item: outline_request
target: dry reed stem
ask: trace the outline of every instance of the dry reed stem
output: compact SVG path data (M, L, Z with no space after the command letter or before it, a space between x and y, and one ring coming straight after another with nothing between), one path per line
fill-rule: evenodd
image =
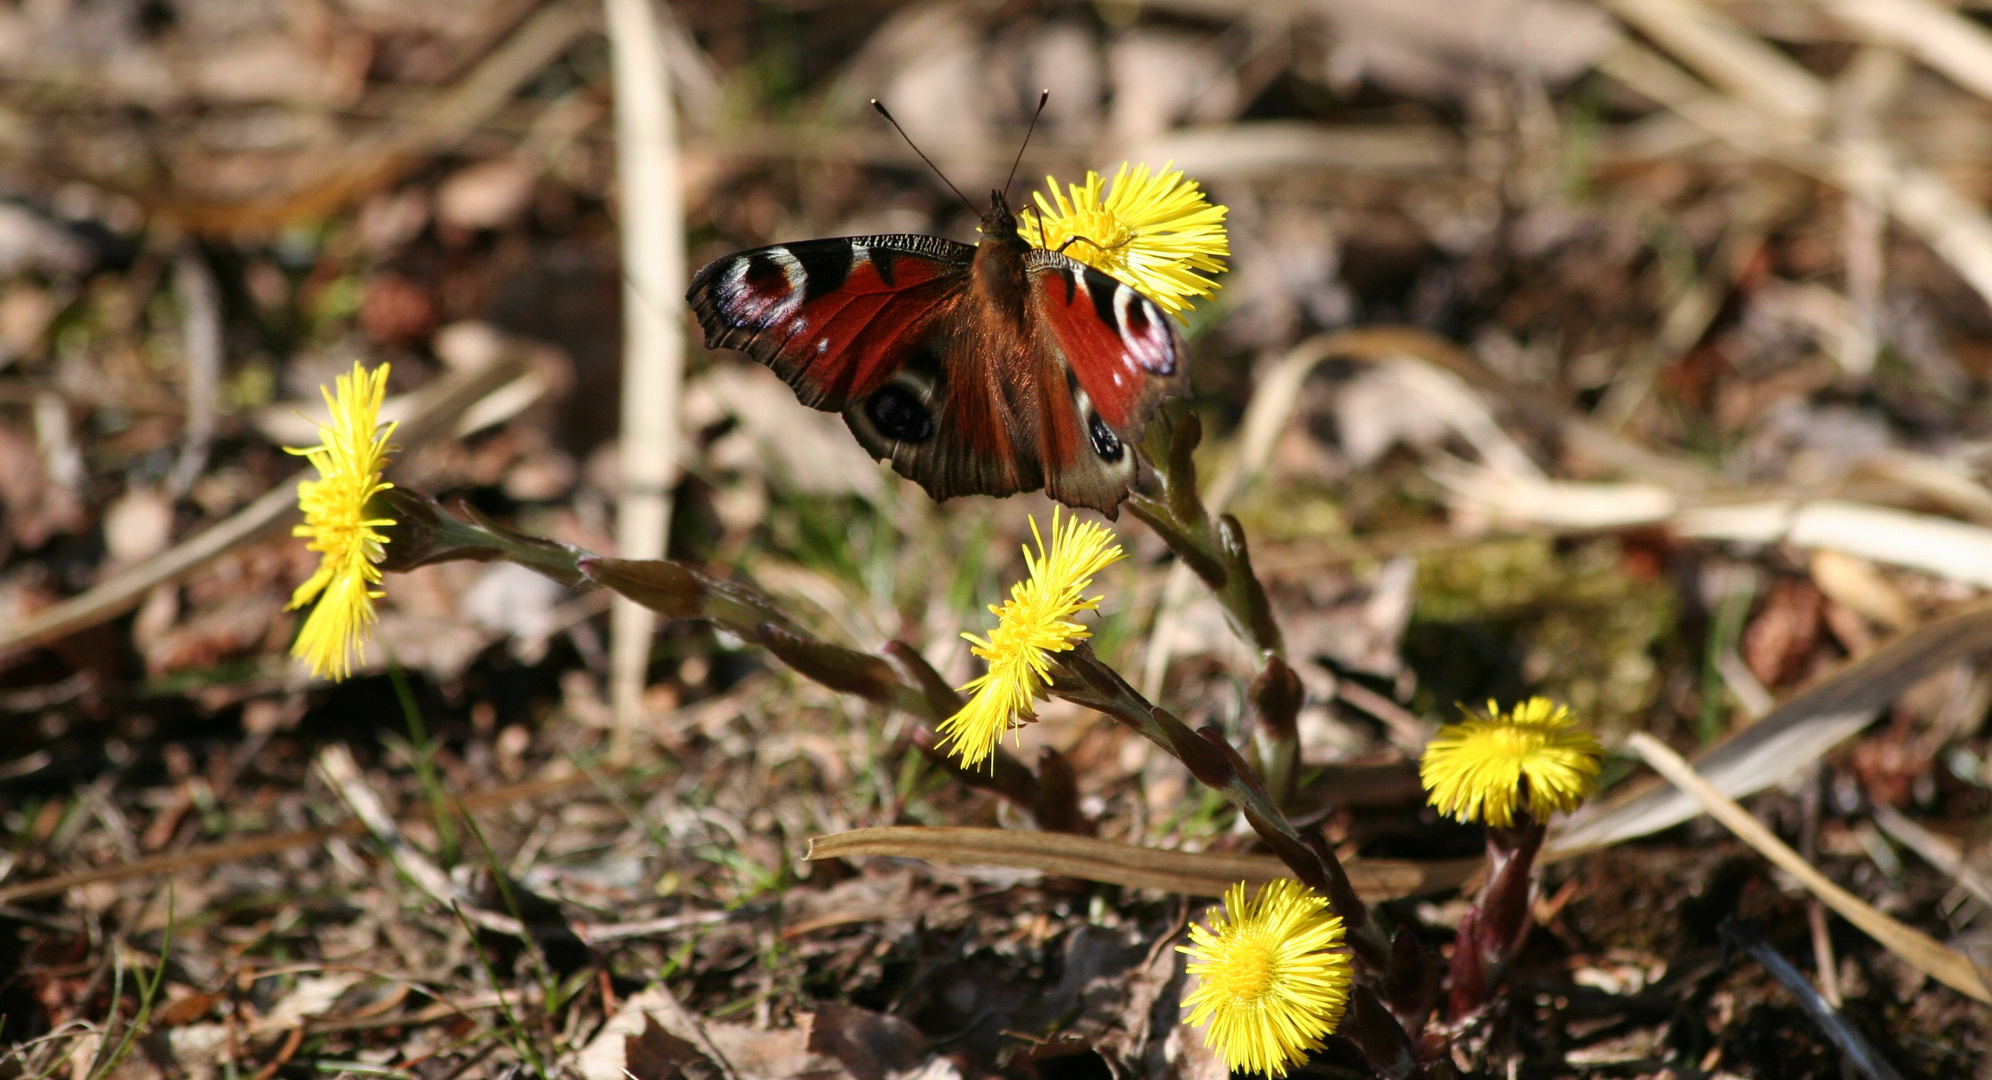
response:
M653 560L665 556L670 522L670 491L677 475L678 420L685 348L678 314L685 285L684 210L675 121L660 13L651 0L604 0L612 52L623 271L623 375L619 459L621 479L616 538L620 558ZM610 697L615 721L609 760L620 763L631 759L656 615L630 599L617 598L611 614Z
M168 481L168 490L177 496L188 492L207 466L216 423L216 399L224 361L224 324L218 286L199 249L190 244L175 258L173 276L175 294L181 307L183 349L186 363L186 383L184 389L187 410L181 452Z
M1967 864L1952 842L1929 831L1890 806L1876 805L1871 815L1877 826L1891 838L1914 851L1928 863L1953 877L1982 904L1992 907L1992 880Z
M894 826L859 829L810 839L806 860L871 856L909 857L939 862L1002 866L1128 887L1141 887L1187 895L1215 897L1240 880L1255 883L1294 876L1290 868L1275 856L1198 853L1150 848L1076 835L991 828ZM1363 901L1372 903L1461 887L1482 869L1478 858L1432 861L1348 859L1342 862L1352 884Z

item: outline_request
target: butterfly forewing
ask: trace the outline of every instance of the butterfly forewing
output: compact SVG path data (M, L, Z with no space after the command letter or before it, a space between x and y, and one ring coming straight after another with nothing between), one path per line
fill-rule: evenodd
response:
M707 347L740 349L777 372L808 406L839 412L876 391L923 347L943 313L959 299L975 249L933 236L895 235L824 239L764 247L727 256L705 267L694 279L687 295L706 335Z
M1038 250L1025 257L1031 283L1031 320L1049 358L1057 367L1069 396L1047 442L1045 473L1048 493L1065 503L1099 508L1110 515L1135 482L1136 466L1131 446L1164 397L1181 394L1187 387L1181 339L1160 309L1137 291L1099 271L1053 252Z
M1034 249L1026 258L1037 320L1062 360L1072 371L1102 420L1123 439L1138 438L1140 429L1162 398L1182 393L1187 381L1183 371L1183 345L1174 325L1154 303L1134 289L1100 271L1055 252Z

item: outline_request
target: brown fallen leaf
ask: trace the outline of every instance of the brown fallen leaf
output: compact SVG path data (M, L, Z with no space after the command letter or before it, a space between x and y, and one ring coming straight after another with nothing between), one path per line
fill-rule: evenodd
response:
M1778 581L1767 597L1762 609L1745 629L1740 646L1743 658L1750 670L1765 687L1774 688L1787 682L1802 672L1819 637L1822 601L1820 591L1807 581L1787 579Z
M719 1075L719 1070L709 1058L690 1042L671 1034L658 1024L655 1018L647 1014L643 1018L644 1027L640 1034L624 1036L623 1075L630 1080L705 1080Z
M857 1080L885 1080L889 1076L906 1073L921 1064L930 1053L927 1037L906 1020L848 1005L826 1004L818 1007L810 1019L807 1048L812 1053L837 1059Z

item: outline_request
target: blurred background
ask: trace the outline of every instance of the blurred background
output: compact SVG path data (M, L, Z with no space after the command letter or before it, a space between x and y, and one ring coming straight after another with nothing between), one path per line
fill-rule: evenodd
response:
M377 647L350 682L313 682L285 655L299 618L282 608L315 563L279 512L322 385L357 361L390 364L399 417L428 417L393 476L534 533L616 549L626 209L660 193L619 190L611 50L600 7L563 0L0 0L0 1038L22 1040L4 1075L303 1076L350 1067L437 1080L575 1060L606 1014L655 977L767 1074L1208 1074L1177 1031L1164 938L1185 911L1178 897L956 866L797 862L807 837L862 825L1027 823L910 750L910 721L799 680L742 641L693 623L659 627L633 722L640 767L609 777L609 605L510 566L451 563L388 578ZM811 237L911 231L973 241L975 218L866 106L876 96L971 197L1000 185L1042 88L1051 95L1011 196L1123 162L1174 163L1230 210L1232 269L1186 322L1205 467L1245 526L1304 684L1305 821L1350 854L1429 860L1477 853L1479 837L1422 809L1415 750L1458 706L1542 692L1568 702L1614 745L1630 730L1710 748L1767 714L1803 747L1741 769L1733 787L1847 887L1962 949L1981 950L1990 674L1968 652L1992 635L1976 602L1991 584L1992 6L1907 0L1098 0L1094 3L678 0L657 5L689 271L735 249ZM1555 867L1497 1060L1530 1075L1840 1076L1832 1050L1761 970L1725 964L1713 927L1727 914L1751 914L1908 1076L1966 1076L1983 1060L1986 1015L1836 921L1705 820ZM771 593L823 637L869 650L903 639L957 684L977 673L958 632L984 629L1043 497L932 503L756 364L706 350L673 294L659 316L687 339L668 552ZM1252 658L1149 531L1124 515L1116 528L1135 557L1103 577L1097 648L1183 716L1245 738ZM1242 851L1237 822L1172 761L1090 713L1055 704L1021 735L1024 760L1055 750L1100 836L1148 845ZM566 938L476 931L390 869L315 761L339 746L422 850L495 911L504 877ZM875 1040L863 1063L794 1042L808 1016ZM1443 929L1461 908L1449 896L1403 901L1403 917ZM505 792L471 831L435 797ZM1805 687L1838 676L1839 705L1774 711ZM503 356L517 369L440 412ZM1882 646L1913 632L1932 644L1907 660ZM144 1003L149 1034L113 1054Z

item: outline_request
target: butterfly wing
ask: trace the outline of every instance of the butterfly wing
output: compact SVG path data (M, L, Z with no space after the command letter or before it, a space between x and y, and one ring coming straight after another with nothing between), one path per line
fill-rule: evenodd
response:
M1041 411L1045 421L1041 440L1048 495L1069 505L1092 507L1112 516L1137 477L1132 447L1164 398L1187 394L1186 350L1177 329L1157 305L1131 287L1095 269L1052 251L1034 250L1024 258L1030 289L1025 315L1043 368L1047 399Z
M687 297L704 331L707 347L740 349L787 380L804 405L839 412L874 394L896 373L916 358L948 314L963 298L974 248L930 236L898 235L823 239L765 247L729 255L708 265L693 278Z
M1001 378L973 311L970 275L975 248L930 236L900 235L814 240L755 249L719 259L696 274L687 295L711 348L737 348L776 371L810 407L840 412L861 444L939 499L968 494L1006 495L1042 486L1042 473L1035 456L1034 422L1016 379Z
M1181 340L1158 308L1138 292L1069 258L1046 251L998 252L1027 293L1010 315L979 292L974 280L975 248L934 237L908 235L815 240L750 250L715 261L695 275L688 296L711 347L741 349L785 378L805 405L841 413L860 443L939 500L967 494L1007 495L1044 486L1053 499L1113 515L1136 479L1131 443L1163 398L1186 388Z

